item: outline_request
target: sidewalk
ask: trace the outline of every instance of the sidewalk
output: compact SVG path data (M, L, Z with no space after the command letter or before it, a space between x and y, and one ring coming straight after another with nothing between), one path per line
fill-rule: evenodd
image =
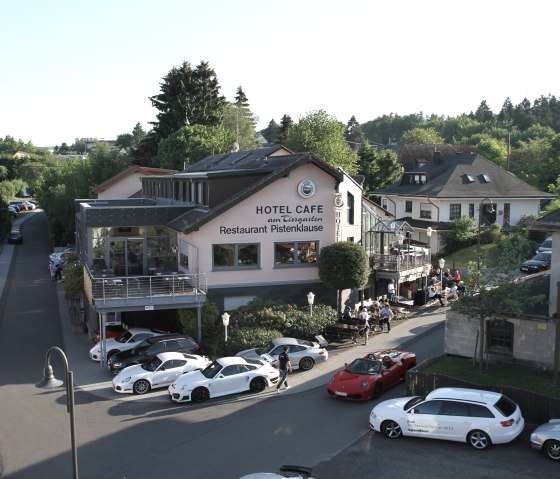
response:
M379 333L371 336L367 345L353 345L350 340L342 343L332 343L328 346L329 358L325 363L315 365L310 371L304 372L295 371L289 378L290 390L282 394L287 394L311 389L322 385L326 385L334 373L357 357L365 356L368 352L386 348L401 347L405 348L408 343L438 327L443 327L445 319L445 312L447 308L417 307L414 312L410 313L407 319L393 326L390 333ZM121 395L114 392L111 385L112 377L110 373L98 363L92 361L89 357L89 351L93 344L87 334L73 334L67 306L64 296L63 284L57 284L57 293L64 340L65 352L68 358L70 368L74 373L74 381L77 389L89 392L103 398L116 400L130 398L130 395ZM166 388L152 392L147 397L166 394Z

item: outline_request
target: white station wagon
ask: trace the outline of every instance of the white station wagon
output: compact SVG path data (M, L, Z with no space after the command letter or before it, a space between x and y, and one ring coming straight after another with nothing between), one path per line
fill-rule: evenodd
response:
M370 427L390 439L394 439L404 436L424 437L462 442L466 442L476 449L482 450L493 444L507 443L515 439L524 429L524 420L519 407L507 397L499 393L465 388L439 388L424 396L399 398L381 402L372 409L370 416Z
M95 344L90 350L89 354L91 359L95 361L101 361L103 353L102 352L102 345L105 345L105 351L106 359L110 358L113 354L131 349L138 345L146 339L157 335L168 334L164 332L145 328L131 328L118 337L106 339Z

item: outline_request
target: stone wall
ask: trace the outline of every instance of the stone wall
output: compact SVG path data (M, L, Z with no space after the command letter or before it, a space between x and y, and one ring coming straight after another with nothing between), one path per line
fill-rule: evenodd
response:
M554 352L555 320L548 318L527 317L529 318L511 318L507 320L514 325L513 338L513 352L495 351L487 351L489 361L507 361L518 362L539 368L552 369L554 362ZM465 357L474 357L479 323L478 318L470 318L451 310L447 314L445 329L445 350L447 354Z

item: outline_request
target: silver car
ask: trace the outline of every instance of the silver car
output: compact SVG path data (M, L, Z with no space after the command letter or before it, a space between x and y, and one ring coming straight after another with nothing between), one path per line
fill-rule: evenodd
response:
M235 355L247 358L261 359L267 355L273 357L273 364L277 365L279 355L283 351L283 347L287 344L289 357L293 369L300 369L304 371L312 369L316 363L325 362L328 358L328 351L316 342L292 338L274 338L268 345L263 348L257 348L245 350L238 353Z
M535 449L543 451L547 456L549 458L554 461L560 461L560 419L551 419L549 422L541 425L534 430L530 437L531 446Z

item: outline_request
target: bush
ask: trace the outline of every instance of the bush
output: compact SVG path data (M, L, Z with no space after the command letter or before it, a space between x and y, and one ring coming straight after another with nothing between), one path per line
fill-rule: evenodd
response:
M492 224L489 229L481 230L480 235L480 244L495 244L499 243L502 237L501 228L498 224Z
M501 240L498 246L501 258L510 258L513 263L518 264L523 261L534 256L535 250L537 246L535 242L530 240L522 233L517 232L509 235Z
M462 217L456 218L452 221L450 230L443 233L443 237L442 239L445 249L445 254L447 255L471 245L476 242L476 220L468 216L460 216Z

